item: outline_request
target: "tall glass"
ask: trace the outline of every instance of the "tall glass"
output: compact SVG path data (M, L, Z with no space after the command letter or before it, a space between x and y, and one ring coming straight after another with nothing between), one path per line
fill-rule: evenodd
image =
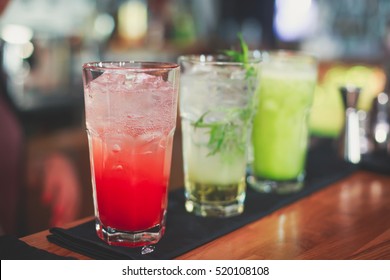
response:
M103 240L112 245L132 247L148 245L158 242L164 233L167 207L167 188L170 171L173 137L176 123L178 86L180 72L178 64L146 62L95 62L83 64L83 76L87 132L88 136L97 234Z
M180 107L183 137L183 153L185 182L186 210L201 216L227 217L237 215L243 212L246 189L245 177L247 158L247 151L251 130L251 124L254 111L254 101L253 97L258 80L257 70L260 63L260 52L257 57L251 58L248 64L233 62L224 56L204 55L199 56L195 55L183 56L179 58L182 73L180 93Z
M248 183L255 189L262 192L288 193L298 191L302 188L305 175L305 162L308 144L308 120L313 98L317 74L317 62L315 58L301 53L288 51L276 51L263 54L263 61L261 73L261 82L259 88L257 113L254 118L252 139L253 149L253 161L251 165L251 173L248 177Z

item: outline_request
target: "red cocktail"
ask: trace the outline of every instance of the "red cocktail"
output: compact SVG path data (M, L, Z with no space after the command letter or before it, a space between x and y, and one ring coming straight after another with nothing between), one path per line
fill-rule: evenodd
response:
M163 235L165 228L165 218L167 206L167 191L170 169L173 137L176 120L179 69L176 64L158 63L121 63L90 63L84 65L84 81L86 120L90 150L90 156L97 232L100 238L113 245L134 247L156 243Z

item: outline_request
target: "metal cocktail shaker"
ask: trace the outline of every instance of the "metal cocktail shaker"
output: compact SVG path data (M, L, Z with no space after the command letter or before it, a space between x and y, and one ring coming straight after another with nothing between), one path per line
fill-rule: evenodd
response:
M347 161L355 164L359 163L361 159L360 142L359 119L357 110L357 106L358 100L361 90L360 88L353 86L344 86L340 88L340 91L342 99L345 110L345 121L343 130L340 136L340 141L339 152L342 158Z

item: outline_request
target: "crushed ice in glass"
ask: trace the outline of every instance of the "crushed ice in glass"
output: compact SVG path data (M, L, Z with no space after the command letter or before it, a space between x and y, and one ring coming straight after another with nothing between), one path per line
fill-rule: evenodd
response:
M162 77L140 73L123 74L118 72L104 73L92 81L86 89L87 93L86 98L86 114L94 117L89 117L88 128L97 131L101 130L103 134L128 134L135 137L148 133L147 138L156 139L155 131L168 133L176 120L175 115L171 110L176 110L173 86L169 81L164 81ZM113 152L117 152L114 147ZM173 117L165 117L168 115ZM120 131L112 131L115 129Z

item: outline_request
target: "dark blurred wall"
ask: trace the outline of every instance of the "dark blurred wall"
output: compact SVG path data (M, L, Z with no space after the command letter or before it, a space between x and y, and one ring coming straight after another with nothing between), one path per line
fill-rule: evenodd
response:
M275 6L275 0L264 0L260 1L248 0L225 0L220 2L220 16L219 28L222 39L228 43L236 39L236 32L242 32L246 41L254 47L270 48L274 48L276 40L273 29L273 21Z

